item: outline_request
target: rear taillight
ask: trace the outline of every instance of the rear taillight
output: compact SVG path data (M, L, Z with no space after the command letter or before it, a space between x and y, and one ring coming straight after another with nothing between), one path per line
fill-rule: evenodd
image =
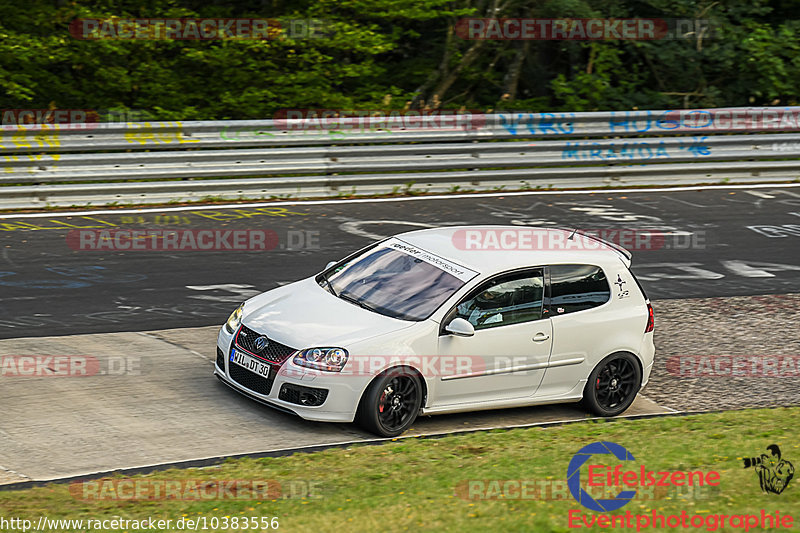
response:
M653 332L654 328L654 313L652 305L647 301L648 315L648 319L645 331L645 333Z

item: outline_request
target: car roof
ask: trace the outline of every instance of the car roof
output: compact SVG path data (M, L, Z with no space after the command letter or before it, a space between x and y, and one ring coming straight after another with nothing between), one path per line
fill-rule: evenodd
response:
M398 234L395 238L480 272L487 273L499 272L519 268L552 264L601 264L620 261L630 267L630 253L621 247L595 237L572 230L534 227L528 226L475 225L471 226L451 226L419 230Z

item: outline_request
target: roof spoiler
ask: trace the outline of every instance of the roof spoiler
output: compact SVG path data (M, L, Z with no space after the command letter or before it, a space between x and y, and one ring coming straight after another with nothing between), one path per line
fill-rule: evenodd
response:
M632 256L631 252L619 245L596 236L589 233L584 232L580 230L576 230L577 233L585 237L601 243L611 248L617 252L621 257L626 265L630 268L632 261Z

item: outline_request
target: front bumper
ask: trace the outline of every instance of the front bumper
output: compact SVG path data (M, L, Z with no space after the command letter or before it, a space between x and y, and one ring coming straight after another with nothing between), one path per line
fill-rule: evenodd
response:
M368 376L355 376L350 374L328 373L315 371L294 365L291 356L280 365L272 364L276 372L268 394L263 394L253 390L231 376L230 366L235 363L230 363L231 344L234 334L228 334L223 327L218 333L217 348L222 352L223 358L217 357L214 373L221 381L238 392L260 403L279 410L297 415L307 420L333 422L353 422L362 393L370 381ZM307 406L279 399L281 388L285 383L301 388L323 389L328 391L323 403L318 406Z

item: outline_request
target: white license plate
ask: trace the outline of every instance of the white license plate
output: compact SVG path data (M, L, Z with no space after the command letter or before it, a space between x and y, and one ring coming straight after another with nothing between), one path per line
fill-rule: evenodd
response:
M269 378L271 367L272 366L267 363L240 351L232 349L230 357L231 362L263 377Z

